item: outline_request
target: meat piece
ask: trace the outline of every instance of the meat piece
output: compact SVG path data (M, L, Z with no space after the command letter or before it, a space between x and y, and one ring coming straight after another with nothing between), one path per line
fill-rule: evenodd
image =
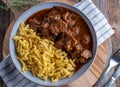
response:
M49 28L49 21L48 23L46 19L42 20L44 21L41 21L39 30L43 36L47 38L48 39L53 41L54 39L52 34L51 36L51 34L48 28Z
M66 31L65 34L65 42L69 41L69 40L73 41L71 42L73 46L77 44L78 42L75 38L73 34L69 31Z
M72 52L73 48L78 42L75 38L70 31L67 31L65 34L65 47L66 51L70 52L71 50Z
M66 48L67 52L69 52L73 50L72 41L73 40L68 40L70 41L67 41L65 45L65 50Z
M59 49L63 49L64 47L64 38L59 39L57 42L56 40L55 47Z
M41 24L41 28L44 29L48 29L49 25L49 23L47 22L42 22Z
M75 45L74 48L75 51L82 51L83 50L83 46L79 43Z
M33 22L37 24L40 24L38 20L35 18L31 19L30 18L29 22Z
M53 36L52 36L47 28L43 28L41 31L41 29L39 30L43 33L41 34L48 39L53 41L54 40Z
M48 17L44 17L42 21L43 22L51 23L50 19Z
M88 59L92 57L92 52L87 49L86 49L81 53L81 57L86 58L84 59Z
M75 25L77 26L73 26L71 29L71 31L74 35L78 35L80 31L80 26L79 25Z
M87 62L88 60L82 57L80 57L79 60L80 63L83 64Z
M54 7L55 8L52 8L50 12L47 14L47 18L52 22L53 21L57 21L61 19L61 15L59 14L59 10L58 9Z
M51 23L49 28L50 32L56 36L62 32L65 32L67 28L67 25L64 21L60 20L56 23L57 22L53 22Z
M60 33L60 31L58 25L55 23L51 23L49 28L50 32L56 36Z
M62 17L58 14L49 14L48 16L49 20L54 21L59 21L61 18Z
M60 32L65 32L67 30L68 26L63 20L59 20L57 23L57 24L59 28Z
M74 52L72 52L72 58L79 58L80 56L81 51L82 53L83 47L80 43L79 41L74 47Z
M73 18L72 14L70 12L66 12L62 14L62 17L65 22L70 26L73 26L76 22Z
M39 26L39 24L40 24L36 18L32 18L34 19L30 19L29 22L29 27L34 30L36 31Z
M70 57L75 58L79 58L80 54L79 55L79 51L75 51L71 53L72 56Z
M86 34L83 35L82 44L88 44L91 40L91 39L90 35Z

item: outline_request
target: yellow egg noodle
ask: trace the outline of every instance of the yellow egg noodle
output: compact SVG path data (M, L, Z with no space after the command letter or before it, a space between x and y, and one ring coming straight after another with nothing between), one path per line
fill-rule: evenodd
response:
M62 78L71 77L75 71L75 65L74 61L76 60L73 60L67 57L67 53L66 53L60 49L55 48L54 46L54 42L51 41L46 39L41 38L37 35L35 31L29 28L29 25L26 25L23 23L22 22L18 30L17 35L13 38L15 43L17 53L17 57L21 63L22 65L22 71L24 72L28 71L28 70L32 72L33 75L38 77L46 81L48 78L53 82L55 82Z

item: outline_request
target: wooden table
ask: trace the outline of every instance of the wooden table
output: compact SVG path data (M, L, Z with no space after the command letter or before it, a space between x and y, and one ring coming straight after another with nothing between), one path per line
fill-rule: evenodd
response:
M119 24L118 26L119 20L120 19L118 15L120 11L118 10L118 11L116 10L119 9L120 7L119 6L120 5L119 0L92 0L95 4L104 14L107 18L114 29L116 33L115 33L114 37L113 35L111 39L112 43L112 45L113 49L112 47L113 54L119 47L119 40L120 42L119 35L119 26L120 28ZM22 12L16 11L14 11L15 15L16 13L18 14L14 16L16 17L15 18L13 22L16 20L21 13ZM89 87L95 84L96 81L89 82L92 84L89 84L85 85L84 87L88 87L86 86L89 85ZM5 44L7 45L3 47L7 47L2 51L4 51L8 49L7 46L9 44ZM72 83L69 85L66 86L73 87L74 87L73 84L74 86L74 82L72 85ZM80 0L72 0L69 2L73 1L76 2ZM12 23L9 27L10 29L12 27ZM3 56L6 56L7 53L4 53ZM0 35L4 36L5 35L1 33ZM7 43L6 39L4 42L5 43ZM12 11L9 11L9 15L11 12ZM113 13L113 11L115 12L117 13ZM88 76L84 77L84 78L88 78L86 77ZM83 86L79 86L79 87L83 87ZM5 27L2 28L5 29ZM8 53L10 52L8 51L7 51ZM61 0L64 1L66 0ZM0 27L1 29L1 24ZM105 44L108 42L104 43ZM98 74L97 72L96 75ZM116 8L118 7L119 7L119 8ZM3 19L5 19L4 17ZM7 33L9 33L8 31ZM94 69L93 67L92 69ZM98 76L97 78L99 78ZM97 80L96 78L95 80ZM5 30L4 31L5 33Z

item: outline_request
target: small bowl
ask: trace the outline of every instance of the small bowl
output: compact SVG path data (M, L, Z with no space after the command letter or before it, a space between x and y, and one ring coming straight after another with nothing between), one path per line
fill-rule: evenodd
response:
M20 16L14 25L14 26L11 33L10 38L9 46L10 52L11 57L15 66L22 75L26 78L32 81L33 82L34 82L41 85L51 86L55 86L67 84L72 81L83 75L89 68L92 64L95 58L96 53L97 49L97 40L95 31L90 21L80 10L73 6L65 3L57 2L43 2L45 3L41 3L37 5L36 5L29 9ZM39 78L34 76L28 71L24 73L21 70L22 67L20 62L19 61L16 57L17 57L17 55L14 42L13 37L17 35L16 34L21 23L26 21L26 19L27 19L32 15L37 12L44 9L51 8L54 6L59 6L67 8L79 14L84 20L87 24L90 30L92 36L93 44L93 58L92 58L85 64L75 73L71 76L73 77L61 79L58 81L54 83L53 84L50 80L44 81Z

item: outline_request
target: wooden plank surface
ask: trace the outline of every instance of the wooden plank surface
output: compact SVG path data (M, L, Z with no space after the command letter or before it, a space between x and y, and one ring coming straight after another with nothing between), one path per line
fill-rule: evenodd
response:
M2 45L4 37L8 27L14 16L11 10L9 9L4 9L1 7L6 7L6 5L0 0L0 61L2 61L3 57L2 49L3 47L3 43ZM6 87L5 83L4 85L3 83L4 83L0 77L0 87Z
M73 82L67 85L64 86L71 87L90 87L94 85L100 76L104 69L107 57L108 51L109 53L108 49L108 45L107 42L105 42L99 47L95 62L93 64L87 72L82 76ZM14 24L14 23L19 16L23 13L23 11L13 10L15 14L15 18L14 19L9 27L4 40L3 47L3 56L5 57L9 52L9 44L8 46L9 42L9 37L12 27ZM98 3L98 2L94 0L94 3ZM97 4L98 7L102 5L98 4ZM63 3L63 1L66 2L66 0L62 0ZM73 2L69 1L69 2L73 4ZM48 0L44 0L46 1ZM103 1L105 0L101 0Z
M111 25L115 32L115 33L112 37L111 39L112 43L112 50L114 54L119 48L120 50L120 0L107 0L107 7L108 11L107 9L109 17L109 21ZM120 75L119 77L116 81L116 87L120 87Z
M13 15L10 9L5 9L6 5L0 0L0 60L1 60L3 56L2 53L2 45L3 39L5 35L7 29L9 25L13 18Z

